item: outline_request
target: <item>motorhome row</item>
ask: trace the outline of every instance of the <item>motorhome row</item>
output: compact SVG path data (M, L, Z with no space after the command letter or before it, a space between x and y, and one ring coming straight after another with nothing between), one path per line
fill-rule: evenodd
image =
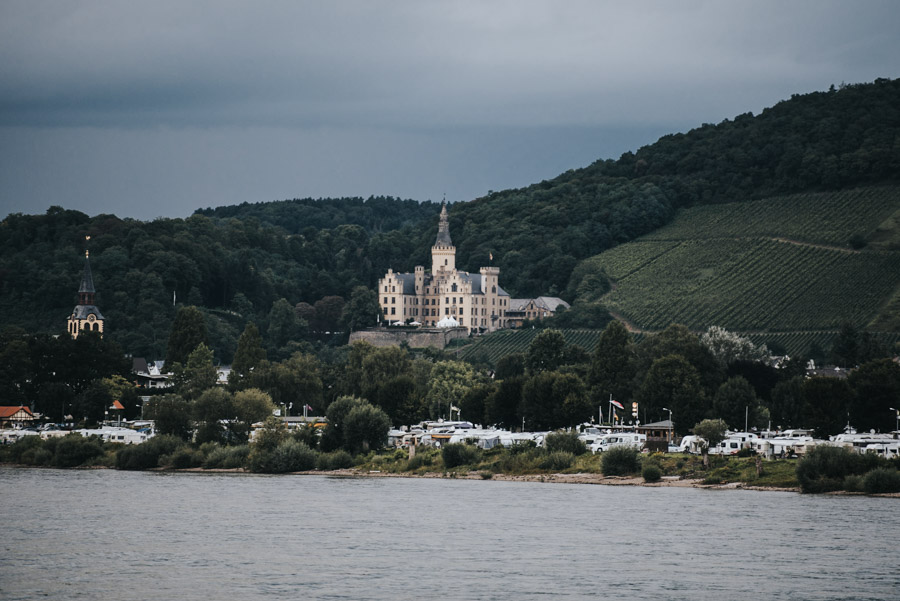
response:
M811 430L794 430L751 432L729 432L723 441L707 450L711 454L732 455L746 449L768 458L802 456L809 448L819 445L842 446L860 453L874 453L889 458L900 457L900 432L884 433L858 433L848 428L845 432L831 437L827 440L814 438ZM420 445L438 447L453 443L465 443L488 449L498 446L507 447L528 441L542 447L548 432L516 432L491 428L484 429L466 421L437 421L424 423L402 430L390 430L388 438L389 447L402 447ZM152 422L132 423L132 428L109 426L97 429L62 430L52 429L22 429L0 430L0 443L11 443L25 436L37 435L44 439L63 436L74 432L84 436L97 436L104 441L138 445L153 436ZM644 450L647 440L646 435L627 430L622 431L585 425L577 436L593 454L620 447ZM667 451L701 454L707 442L698 436L689 435L682 438L679 445L670 445Z

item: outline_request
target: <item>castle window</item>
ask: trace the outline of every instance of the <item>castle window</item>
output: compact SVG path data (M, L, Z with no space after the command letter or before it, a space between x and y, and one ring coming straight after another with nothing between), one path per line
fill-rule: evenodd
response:
M388 298L386 297L384 297L384 304L388 304Z
M448 265L448 261L449 260L445 259L444 264L446 266Z
M396 287L395 286L391 286L391 292L395 292L396 291Z
M493 294L496 294L496 286L492 286L492 289L491 290Z
M391 307L391 314L394 315L396 314L396 307Z
M454 292L458 291L457 290L457 284L455 283L453 283L451 289Z
M396 297L391 297L391 303L394 304L396 303Z
M445 307L445 315L449 315L449 307Z

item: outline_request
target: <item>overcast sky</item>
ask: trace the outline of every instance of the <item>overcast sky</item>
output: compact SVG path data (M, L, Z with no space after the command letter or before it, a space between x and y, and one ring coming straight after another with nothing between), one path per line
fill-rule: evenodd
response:
M201 207L292 198L386 195L419 200L469 200L494 190L528 185L650 143L660 136L768 107L795 94L827 89L830 85L900 77L900 2L867 0L629 1L570 0L446 1L173 1L1 0L0 5L0 219L11 212L42 213L50 206L145 219L186 216Z

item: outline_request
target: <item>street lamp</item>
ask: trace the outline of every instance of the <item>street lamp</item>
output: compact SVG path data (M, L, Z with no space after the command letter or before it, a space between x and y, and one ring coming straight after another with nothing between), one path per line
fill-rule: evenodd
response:
M670 423L669 428L669 438L668 442L670 443L674 441L673 433L673 429L672 412L670 409L663 407L662 410L667 411L669 414L669 419Z
M895 431L900 431L900 411L895 408L891 407L889 409L895 412L895 413L896 420Z

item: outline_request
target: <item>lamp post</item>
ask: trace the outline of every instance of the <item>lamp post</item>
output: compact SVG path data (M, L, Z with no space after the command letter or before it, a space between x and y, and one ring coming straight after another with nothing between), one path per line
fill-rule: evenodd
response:
M889 409L895 412L896 425L895 426L895 431L900 431L900 410L892 407Z
M674 442L673 441L673 427L674 425L672 419L672 412L670 409L663 407L662 410L667 411L669 414L669 419L670 423L669 428L669 438L668 443Z

